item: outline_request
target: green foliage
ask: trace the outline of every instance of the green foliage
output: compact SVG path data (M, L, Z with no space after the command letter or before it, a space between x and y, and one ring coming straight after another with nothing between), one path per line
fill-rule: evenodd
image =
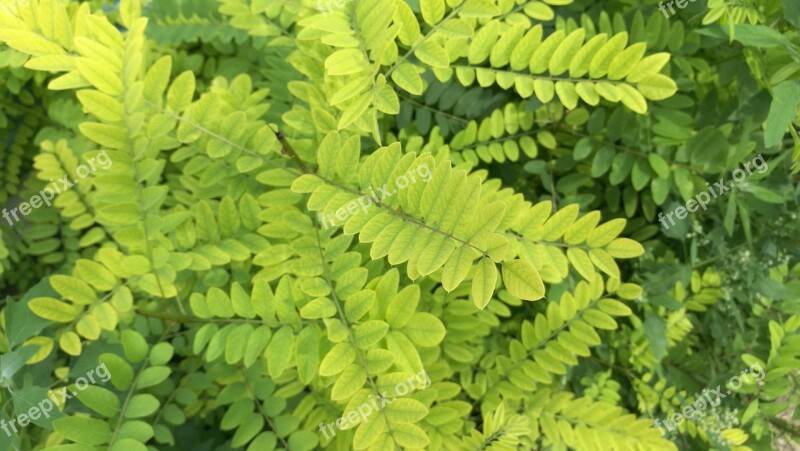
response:
M332 2L308 0L99 1L31 0L31 4L0 12L0 202L9 211L63 179L75 182L47 205L0 225L0 403L0 425L17 424L0 449L121 450L174 449L590 449L768 449L798 442L800 283L797 169L800 165L800 47L798 9L791 1L698 3L666 19L653 0L634 8L624 1L554 0L396 0ZM764 161L741 185L667 230L658 220L758 156ZM684 414L704 390L720 385L730 391L724 401L701 412L708 422L686 420L664 435L653 421ZM747 368L762 367L765 377L742 376L738 387L730 379ZM56 407L45 416L28 414L46 401ZM113 164L94 167L103 155Z

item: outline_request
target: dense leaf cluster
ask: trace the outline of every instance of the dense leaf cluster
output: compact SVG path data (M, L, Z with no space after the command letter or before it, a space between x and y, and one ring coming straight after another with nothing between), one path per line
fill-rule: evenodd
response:
M800 271L797 212L800 159L800 8L794 0L694 2L663 15L656 1L526 0L32 0L0 3L0 255L0 450L286 449L581 450L793 449L800 439ZM695 198L756 160L761 162L736 187L693 210ZM716 387L728 395L689 415L706 391ZM687 207L670 227L662 218Z

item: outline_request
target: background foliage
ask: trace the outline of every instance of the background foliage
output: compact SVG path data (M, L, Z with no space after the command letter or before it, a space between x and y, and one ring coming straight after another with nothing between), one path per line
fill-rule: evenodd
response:
M8 421L102 363L111 373L110 383L95 385L11 437L0 433L0 449L411 449L794 449L798 444L798 357L800 350L800 273L797 211L800 158L800 8L794 0L697 1L667 18L654 0L356 0L325 3L308 0L6 1L0 15L0 204L12 209L104 149L114 166L94 174L14 226L0 223L0 289L3 297L0 342L0 419ZM770 169L667 230L657 220L760 153ZM709 422L686 422L664 437L652 422L680 412L705 388L713 388L756 363L765 369L765 379L745 378L743 386L705 412ZM317 429L424 369L433 383L327 439ZM323 228L319 219L384 185L398 193L348 218L342 227ZM398 176L428 166L429 182L396 187Z

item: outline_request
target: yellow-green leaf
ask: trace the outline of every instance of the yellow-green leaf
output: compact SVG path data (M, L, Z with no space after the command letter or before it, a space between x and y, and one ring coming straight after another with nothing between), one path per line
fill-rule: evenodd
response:
M445 0L420 0L419 4L423 19L427 24L432 26L437 24L444 17L445 9Z
M644 252L644 248L636 241L626 238L617 238L607 245L605 249L613 258L633 258L641 256Z
M475 268L475 272L473 276L471 295L474 303L478 308L483 309L488 303L491 298L495 288L497 277L497 269L494 262L489 257L483 257Z
M423 82L416 69L412 64L406 63L401 63L396 68L391 77L394 82L401 88L410 93L416 95L422 94L423 90Z
M48 297L40 297L29 300L28 306L35 314L41 317L55 322L66 323L75 320L82 309L67 303Z
M545 293L543 282L536 268L528 260L518 259L502 263L502 275L504 284L509 293L521 299L531 301L541 299Z
M73 356L77 356L81 354L82 350L82 344L79 336L75 332L69 331L62 335L59 339L59 346L62 350L68 354Z

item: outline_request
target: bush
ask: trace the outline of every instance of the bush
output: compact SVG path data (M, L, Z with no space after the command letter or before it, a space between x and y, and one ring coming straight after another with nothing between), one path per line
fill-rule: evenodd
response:
M0 288L5 296L0 333L0 450L288 449L619 449L789 449L797 444L800 353L800 274L797 211L800 152L800 10L793 1L645 2L570 0L207 0L119 1L7 0L0 11L0 117L3 220L0 229Z

